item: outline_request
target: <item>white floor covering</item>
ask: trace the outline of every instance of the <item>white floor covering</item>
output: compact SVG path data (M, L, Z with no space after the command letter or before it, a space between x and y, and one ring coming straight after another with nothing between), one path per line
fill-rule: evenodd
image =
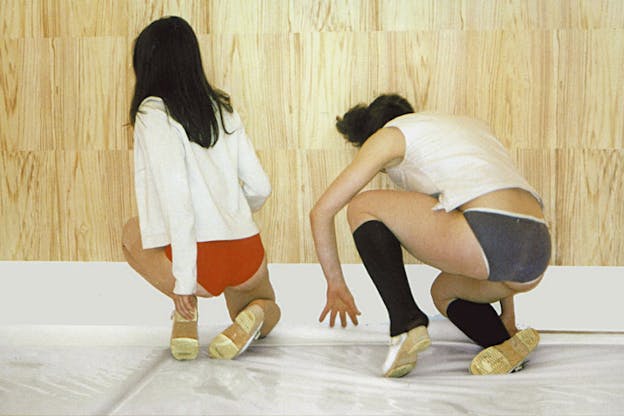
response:
M283 324L268 337L256 343L242 356L232 361L210 360L205 350L209 340L221 329L215 326L200 326L202 350L196 361L178 362L167 351L169 327L77 326L0 326L0 415L388 415L444 415L451 414L508 415L624 415L624 334L591 334L546 333L523 372L503 376L470 376L467 371L468 364L479 349L445 320L435 318L429 326L434 345L419 356L419 364L413 372L401 379L384 379L379 374L386 353L387 331L386 325L365 325L347 329Z
M246 354L231 362L211 360L205 350L211 338L227 325L228 318L223 297L199 302L201 356L193 362L176 362L168 353L170 301L156 291L124 263L32 262L0 262L0 383L0 415L466 415L624 415L624 305L619 298L624 290L623 267L550 267L539 288L516 298L516 315L521 326L531 326L543 332L542 341L524 370L513 375L489 377L470 376L466 369L479 348L437 314L428 292L437 270L421 265L406 266L415 300L432 319L430 331L434 345L421 355L417 369L402 379L392 380L379 377L386 352L388 317L382 303L362 265L343 265L344 273L361 312L359 327L329 329L316 321L325 301L325 284L318 264L269 264L283 319L268 338L254 344Z

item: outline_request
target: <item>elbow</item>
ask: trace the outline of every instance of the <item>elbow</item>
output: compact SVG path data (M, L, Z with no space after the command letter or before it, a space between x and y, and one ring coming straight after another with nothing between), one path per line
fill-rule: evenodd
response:
M272 188L269 182L267 181L268 182L264 186L260 188L258 193L259 205L256 211L260 209L263 206L270 196L272 192Z
M314 207L310 210L309 215L309 220L312 227L314 227L314 224L316 220L317 213L315 209L315 207Z
M316 206L310 210L309 214L309 218L310 228L312 233L312 237L316 235L319 224L319 222L320 216L319 211Z
M328 214L323 208L323 207L318 205L318 203L310 210L309 214L309 218L312 229L326 218L327 218Z
M259 182L255 188L255 193L258 197L258 198L263 200L264 202L268 199L272 192L272 186L267 176L263 181Z
M265 200L268 199L272 192L272 187L268 179L264 187L262 188L261 193Z
M267 180L266 182L254 184L256 185L252 188L244 184L242 190L245 198L249 206L253 212L257 212L265 203L271 194L272 193L272 189L269 181Z

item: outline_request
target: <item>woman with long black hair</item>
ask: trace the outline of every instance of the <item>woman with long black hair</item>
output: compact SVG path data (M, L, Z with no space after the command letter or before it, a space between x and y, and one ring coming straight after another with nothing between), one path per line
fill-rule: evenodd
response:
M238 115L233 109L228 95L210 85L204 73L198 42L192 27L180 17L166 17L150 23L140 34L134 43L133 64L136 81L130 112L131 122L134 127L135 190L139 216L128 221L123 230L123 251L129 264L152 285L173 300L175 307L171 340L171 353L177 359L195 359L198 353L197 318L197 296L206 297L224 295L233 323L210 342L209 355L215 358L231 359L243 352L254 339L268 334L280 319L280 312L268 274L265 252L252 212L259 210L271 192L270 182L259 161Z

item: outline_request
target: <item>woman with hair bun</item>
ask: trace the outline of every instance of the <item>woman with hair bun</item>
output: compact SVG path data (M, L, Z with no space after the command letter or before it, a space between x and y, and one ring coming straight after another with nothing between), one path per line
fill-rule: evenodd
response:
M437 309L483 349L472 361L469 368L472 374L499 374L512 372L521 368L527 356L539 343L539 334L531 328L520 331L516 328L513 301L515 294L533 289L541 280L550 258L551 242L540 196L518 172L508 153L484 123L470 118L422 112L417 113L403 97L394 94L378 96L370 105L356 105L337 121L337 130L359 150L354 159L339 175L318 200L309 215L316 249L327 283L327 300L320 317L321 322L329 315L332 328L338 315L343 327L347 325L347 315L356 326L360 312L344 280L337 251L334 216L347 205L347 216L357 250L387 309L390 321L390 348L381 372L387 377L402 377L415 367L418 353L429 347L428 318L418 307L411 293L403 262L401 246L422 262L442 271L432 285L431 293ZM385 173L401 190L375 190L360 192L380 172ZM500 301L502 313L499 317L492 304Z

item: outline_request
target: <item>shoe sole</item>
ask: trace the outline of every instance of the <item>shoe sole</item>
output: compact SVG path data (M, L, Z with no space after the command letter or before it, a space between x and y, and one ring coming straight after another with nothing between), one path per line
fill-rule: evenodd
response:
M198 356L199 350L199 343L197 339L189 338L176 338L171 340L170 346L170 350L173 357L177 360L194 360Z
M209 346L209 353L212 358L229 360L234 358L244 352L250 345L253 341L259 338L262 325L262 322L256 323L256 317L251 311L243 310L235 319L234 324L239 326L242 331L250 336L249 337L245 344L240 348L229 338L221 333L215 337Z
M535 349L539 342L540 337L538 332L531 328L528 328L517 333L503 344L486 348L474 357L469 368L471 374L476 375L497 375L513 373L522 370L526 364L528 355ZM508 351L507 356L504 351Z
M425 326L413 328L413 334L410 338L415 338L414 343L408 351L404 353L399 352L395 361L388 371L384 375L384 377L393 378L399 378L405 376L414 369L417 363L417 354L425 350L431 345L431 341ZM409 338L405 341L405 342L409 342Z

